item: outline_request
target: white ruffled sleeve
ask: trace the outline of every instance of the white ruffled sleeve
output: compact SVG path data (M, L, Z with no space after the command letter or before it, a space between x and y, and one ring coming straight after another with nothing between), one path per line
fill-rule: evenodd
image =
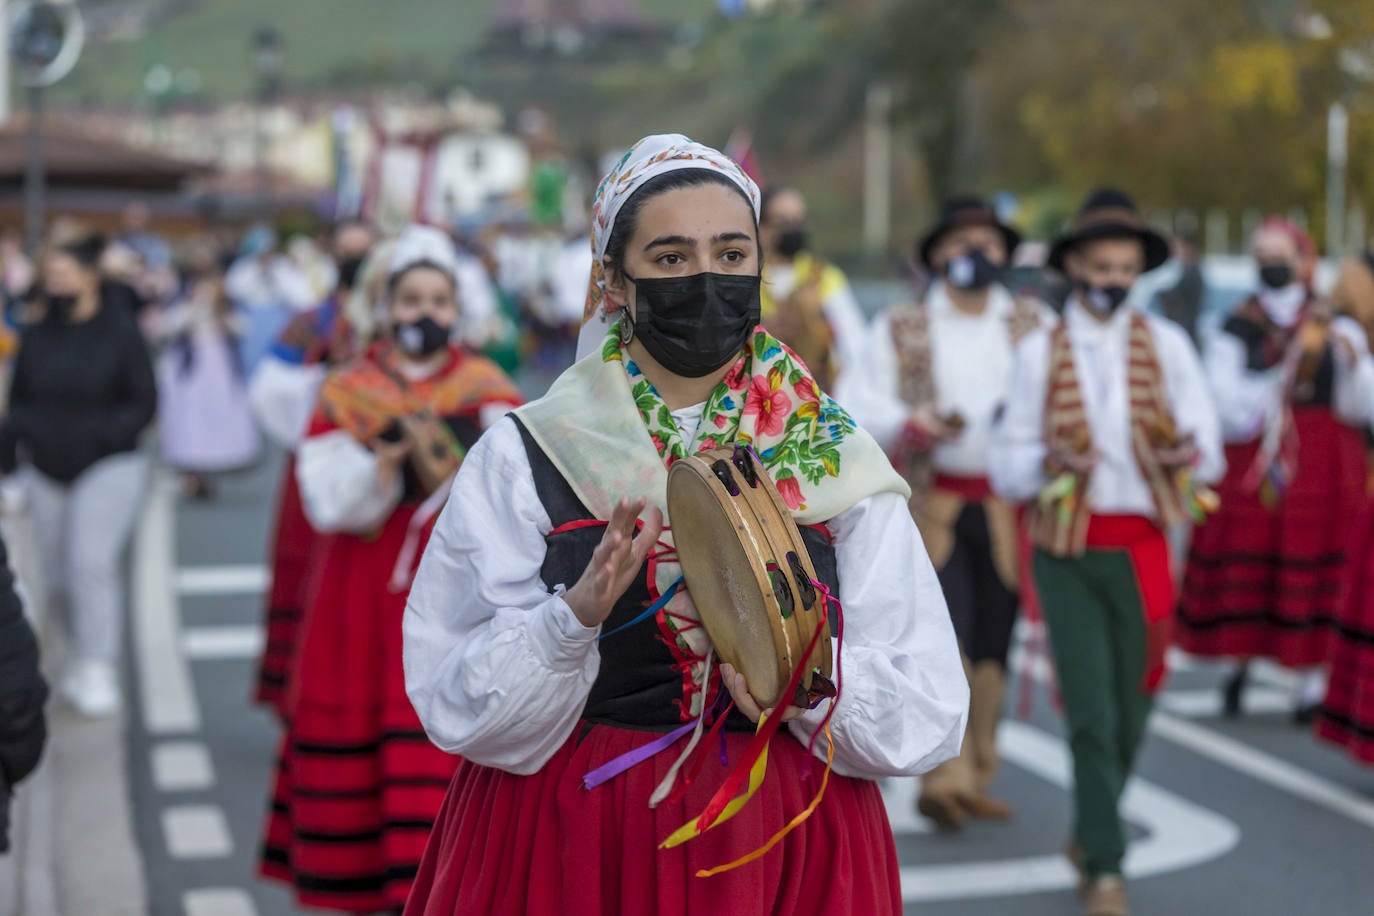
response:
M538 771L566 741L577 723L599 669L598 628L584 628L561 597L561 585L552 596L540 576L551 522L537 495L525 450L514 421L504 419L489 430L466 457L420 564L403 620L405 676L408 695L431 740L439 747L480 764L524 775Z
M323 365L292 364L269 353L260 360L251 378L248 391L249 405L262 430L279 444L293 451L299 446L315 408L318 392L326 371Z
M403 494L402 474L398 471L388 482L379 481L377 457L344 430L334 430L306 438L298 452L296 469L305 515L315 530L324 533L340 532L363 533L374 530L383 524L398 505Z
M1332 320L1331 331L1348 343L1354 354L1354 360L1348 359L1339 346L1336 351L1336 377L1333 395L1333 409L1339 419L1348 425L1364 427L1374 421L1374 360L1371 356L1365 331L1359 323L1346 316L1338 316Z
M1202 483L1211 484L1221 480L1227 470L1221 426L1215 404L1191 339L1176 323L1152 319L1166 388L1179 435L1193 434L1199 455L1195 476Z
M841 648L842 694L831 725L835 748L834 770L843 775L864 778L921 774L958 755L967 720L970 692L940 583L902 496L885 492L865 500L828 523L835 541L844 625L844 641ZM826 703L789 724L797 738L806 743L824 718ZM816 753L824 760L824 737L817 741Z
M899 396L899 366L891 329L890 312L885 312L874 319L867 333L867 344L864 348L864 371L840 374L834 397L851 415L887 451L893 448L910 414L910 410Z
M1006 407L1000 420L994 425L993 440L988 463L990 479L995 492L1011 502L1025 502L1035 498L1046 482L1044 468L1046 449L1043 430L1045 393L1047 384L1050 339L1048 331L1040 330L1031 333L1019 343L1014 360Z

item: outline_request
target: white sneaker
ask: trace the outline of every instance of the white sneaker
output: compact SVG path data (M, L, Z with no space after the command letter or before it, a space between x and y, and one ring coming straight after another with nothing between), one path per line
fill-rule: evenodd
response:
M117 669L113 664L98 660L78 659L71 664L61 682L60 693L81 715L92 718L105 718L117 714L123 706Z

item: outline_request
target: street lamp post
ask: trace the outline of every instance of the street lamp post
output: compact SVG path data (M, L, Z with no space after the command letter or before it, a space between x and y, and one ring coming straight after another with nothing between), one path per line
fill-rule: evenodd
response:
M254 165L260 206L268 208L271 196L271 186L267 158L267 140L264 127L265 107L276 95L279 89L284 55L284 41L279 31L271 25L257 27L252 36L250 46L255 83L254 146Z

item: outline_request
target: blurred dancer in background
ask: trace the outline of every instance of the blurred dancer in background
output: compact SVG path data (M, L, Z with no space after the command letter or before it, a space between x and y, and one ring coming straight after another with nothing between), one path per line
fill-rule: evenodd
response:
M1079 872L1087 916L1125 916L1128 910L1121 869L1127 843L1118 805L1135 764L1155 693L1163 683L1175 592L1165 531L1191 517L1191 474L1204 482L1220 477L1224 468L1219 426L1197 355L1179 326L1123 306L1137 277L1168 259L1167 241L1146 226L1129 196L1113 189L1092 192L1069 229L1052 247L1048 263L1074 280L1076 290L1059 324L1030 334L1016 350L1006 410L996 429L990 455L991 480L999 495L1027 503L1034 575L1060 685L1073 760L1075 824L1067 855Z
M814 254L804 197L794 188L774 186L764 191L759 229L764 251L761 293L763 324L798 355L814 374L823 391L831 391L840 373L860 359L855 353L866 329L865 322L843 272Z
M355 912L389 911L404 905L432 824L458 760L431 745L406 696L402 667L401 622L410 581L454 473L483 430L522 399L514 385L491 361L467 353L450 342L459 313L452 242L438 231L413 226L398 241L388 274L385 333L360 359L326 378L310 429L300 449L297 471L307 517L321 535L315 584L306 609L286 709L287 722L261 864L262 875L293 885L300 904Z
M245 468L257 460L261 441L248 406L247 389L238 351L238 331L242 322L225 293L223 278L214 266L213 253L207 250L192 253L198 268L189 275L185 295L161 315L164 346L159 362L160 437L163 462L182 473L185 493L193 498L208 499L214 494L210 475Z
M346 364L357 353L363 339L348 313L349 299L359 292L370 273L384 277L389 248L372 257L376 235L368 224L347 221L334 229L332 244L338 285L329 297L316 308L294 317L270 352L264 356L251 380L251 399L254 412L266 435L287 451L270 547L271 580L266 603L266 638L260 662L255 695L256 702L269 705L283 718L298 630L310 582L311 557L317 538L305 515L296 478L295 455L315 407L319 386L327 370Z
M1351 550L1342 606L1332 650L1328 691L1317 717L1317 733L1319 737L1345 748L1355 760L1374 767L1374 501L1367 506ZM1359 322L1367 333L1374 333L1374 249L1344 261L1333 294L1334 303L1339 313Z
M864 370L843 375L836 396L887 451L912 488L911 510L941 581L972 686L970 716L961 755L923 776L917 809L944 829L958 829L970 817L1004 820L1013 816L1010 808L987 793L999 765L996 738L1005 689L1007 659L1020 599L1016 516L1013 507L993 494L987 473L993 423L1007 398L1014 347L1028 333L1055 320L1054 313L1038 301L1015 298L998 280L1020 242L1020 234L1000 221L990 206L978 197L960 196L945 202L939 222L917 245L918 260L936 279L920 305L895 308L875 317L864 351Z
M228 270L225 282L229 298L243 314L245 321L241 342L242 365L250 377L262 356L268 352L283 329L294 315L318 304L319 298L313 295L309 280L289 258L278 252L278 236L269 226L259 225L248 231L241 244L239 257Z
M156 413L157 393L149 352L131 313L107 299L98 268L104 241L93 236L54 251L45 257L31 324L24 331L14 370L9 413L0 426L0 471L12 473L23 457L22 474L50 597L64 594L71 641L68 662L58 690L85 716L109 716L119 711L122 702L117 669L124 615L121 558L143 502L148 471L147 457L138 451L140 436Z
M1179 608L1179 644L1196 655L1241 659L1223 688L1225 712L1240 713L1250 658L1263 657L1304 671L1294 715L1301 722L1309 721L1326 688L1320 666L1326 664L1350 547L1365 499L1366 473L1363 432L1374 407L1374 371L1363 326L1350 316L1337 316L1312 291L1317 249L1306 235L1287 220L1271 216L1251 240L1259 291L1241 305L1209 343L1205 365L1227 443L1227 474L1219 489L1221 510L1195 531Z

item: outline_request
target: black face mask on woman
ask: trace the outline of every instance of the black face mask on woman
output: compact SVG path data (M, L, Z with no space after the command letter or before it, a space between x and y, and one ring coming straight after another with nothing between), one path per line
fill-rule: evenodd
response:
M442 349L448 344L452 329L441 324L430 316L426 315L415 321L396 325L394 332L396 343L403 352L412 357L421 358L430 356Z
M736 358L761 319L760 277L706 272L683 277L631 279L636 286L633 331L650 355L668 371L685 378L698 378L711 374Z

